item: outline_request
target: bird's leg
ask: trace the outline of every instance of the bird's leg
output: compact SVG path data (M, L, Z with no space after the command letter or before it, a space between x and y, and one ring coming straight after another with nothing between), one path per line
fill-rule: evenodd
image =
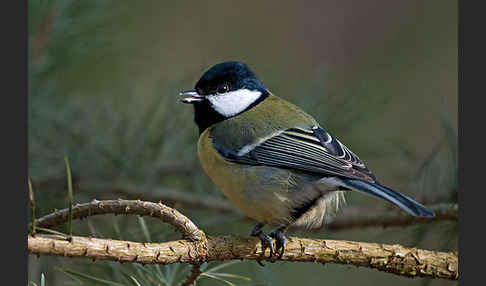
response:
M255 225L250 234L252 236L259 237L261 241L262 247L262 257L266 256L265 255L265 250L270 247L270 254L269 258L273 257L274 250L273 241L271 237L263 232L262 229L264 225L263 223L259 223ZM263 265L260 260L256 260L262 267Z
M278 256L279 260L283 256L285 249L286 240L285 236L283 232L285 231L286 227L287 226L281 226L279 227L269 234L270 236L271 237L275 239L275 254L279 253L280 248L281 249L280 253Z

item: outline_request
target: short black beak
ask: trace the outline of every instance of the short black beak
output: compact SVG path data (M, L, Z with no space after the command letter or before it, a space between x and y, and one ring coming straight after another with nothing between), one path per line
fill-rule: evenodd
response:
M195 102L199 102L203 100L204 100L204 96L198 94L196 90L194 89L189 90L183 91L179 93L180 96L184 96L185 97L179 100L184 103L189 103L191 104Z

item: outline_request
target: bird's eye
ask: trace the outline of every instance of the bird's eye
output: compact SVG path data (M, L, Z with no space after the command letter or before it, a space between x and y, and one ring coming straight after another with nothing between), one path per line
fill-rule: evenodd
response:
M225 93L229 91L229 87L228 84L223 84L219 86L218 85L217 92L219 94Z

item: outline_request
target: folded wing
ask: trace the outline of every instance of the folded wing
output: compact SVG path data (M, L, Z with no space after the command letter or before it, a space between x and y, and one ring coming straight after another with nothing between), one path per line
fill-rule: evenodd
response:
M360 159L355 154L339 141L320 127L315 126L309 129L299 128L292 128L279 132L260 143L246 146L237 152L230 154L227 152L219 152L229 160L245 164L273 166L283 168L288 168L326 175L331 175L363 180L370 182L375 182L376 178Z

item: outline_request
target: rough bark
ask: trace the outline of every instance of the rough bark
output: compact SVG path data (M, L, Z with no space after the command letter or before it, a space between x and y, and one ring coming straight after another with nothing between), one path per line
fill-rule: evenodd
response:
M118 261L150 264L190 263L194 265L193 270L183 283L193 285L200 274L199 265L204 262L238 259L260 260L262 257L260 240L253 238L221 236L217 237L207 237L192 221L176 210L161 203L144 202L137 200L120 200L95 201L88 203L75 205L72 209L72 219L79 219L90 216L108 214L131 214L155 217L175 227L182 235L182 240L159 243L144 243L106 239L79 237L67 238L61 235L37 235L28 237L28 249L31 254L53 255ZM281 260L295 262L341 263L373 268L403 276L413 277L418 276L458 280L458 264L457 253L448 253L408 248L398 245L391 245L345 241L294 238L290 237L287 241L286 250ZM45 216L35 221L36 226L44 228L53 227L68 221L70 210L64 209ZM267 250L265 258L270 254ZM448 212L446 206L443 211Z
M196 281L197 279L200 275L202 273L200 267L201 264L199 263L195 264L193 264L191 272L182 283L179 284L179 286L192 286L196 285Z
M144 216L149 216L161 219L162 221L170 224L176 228L185 238L195 241L199 241L204 240L204 233L189 219L175 209L168 207L161 203L148 202L137 200L122 200L108 200L100 201L94 200L88 203L78 204L73 207L73 219L81 219L90 216L108 214L132 214ZM50 228L67 222L69 218L69 209L63 209L52 213L36 220L35 225L39 227Z
M74 236L70 242L63 236L38 234L28 237L28 250L31 254L89 258L95 260L107 260L147 264L191 263L196 264L213 261L220 261L237 259L256 260L261 259L261 245L259 240L251 237L207 236L207 248L204 253L195 241L181 240L159 243L143 243L108 239L90 238ZM408 277L419 277L440 278L454 280L458 280L458 260L457 253L450 253L408 248L398 245L392 245L347 241L308 239L289 237L285 253L281 261L298 262L338 263L371 268ZM269 251L265 253L268 258Z

